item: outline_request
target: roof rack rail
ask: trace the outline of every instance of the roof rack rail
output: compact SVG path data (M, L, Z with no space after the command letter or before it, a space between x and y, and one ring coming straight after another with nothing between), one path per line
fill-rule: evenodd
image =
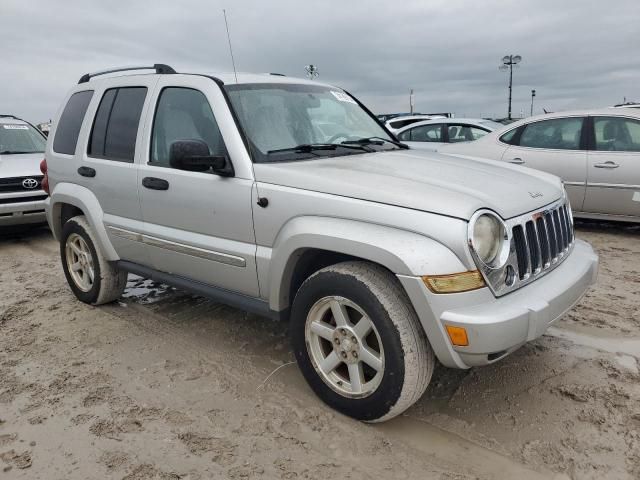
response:
M270 75L275 76L286 76L286 75L281 73L271 72Z
M18 120L22 120L21 119L11 114L0 114L0 117L7 118L13 118Z
M90 73L85 74L79 79L78 84L84 83L88 82L91 78L102 75L119 72L137 70L142 70L153 69L158 74L175 74L176 72L173 68L165 64L155 64L152 66L137 66L117 68Z

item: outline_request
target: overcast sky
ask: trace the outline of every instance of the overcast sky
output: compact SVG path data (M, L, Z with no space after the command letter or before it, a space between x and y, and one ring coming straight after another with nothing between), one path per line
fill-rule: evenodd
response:
M53 117L64 95L83 73L121 65L168 63L179 71L231 71L231 67L222 9L227 9L236 64L239 71L274 72L303 77L305 64L317 64L321 80L341 86L357 96L376 113L408 111L408 89L415 90L415 110L423 112L451 111L460 116L506 116L508 74L498 70L501 58L509 53L522 55L521 67L514 71L514 115L529 112L531 88L537 91L535 111L607 106L628 99L640 101L640 0L520 0L516 1L410 0L397 1L272 0L268 1L164 0L148 1L96 0L0 0L0 113L14 113L36 123Z

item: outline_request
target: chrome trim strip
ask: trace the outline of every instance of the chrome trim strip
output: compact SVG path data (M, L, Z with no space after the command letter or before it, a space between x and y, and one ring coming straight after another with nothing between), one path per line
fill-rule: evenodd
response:
M246 267L246 261L244 258L224 253L186 245L152 236L139 233L109 225L106 228L116 236L124 239L149 245L187 255L238 267Z
M108 225L107 224L106 228L112 233L116 236L128 240L136 242L142 242L142 235L136 232Z
M615 184L605 183L589 183L588 182L587 187L604 188L610 188L628 190L640 190L640 185Z
M244 258L219 252L204 249L197 247L190 246L175 242L166 240L160 238L147 235L142 235L143 239L143 243L183 254L234 266L239 267L246 267L246 261Z
M564 185L575 186L585 186L586 184L586 182L572 181L563 181Z

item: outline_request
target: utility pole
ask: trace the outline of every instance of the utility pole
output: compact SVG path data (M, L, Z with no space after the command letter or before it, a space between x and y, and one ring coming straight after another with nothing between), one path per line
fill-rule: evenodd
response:
M512 118L512 95L513 73L513 67L518 64L519 64L522 59L521 55L507 55L502 58L502 65L498 68L503 71L509 70L509 86L508 109L508 119L511 120Z
M534 98L536 95L536 91L537 90L533 89L531 91L531 108L530 115L533 116L533 110Z
M413 101L414 97L414 93L413 89L410 89L409 95L409 99L410 113L413 114L414 110L414 105Z

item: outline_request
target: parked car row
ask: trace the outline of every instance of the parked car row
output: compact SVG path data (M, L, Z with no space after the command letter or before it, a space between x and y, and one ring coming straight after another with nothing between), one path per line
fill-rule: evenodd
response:
M575 215L580 217L635 222L640 221L640 110L633 108L607 108L598 110L564 112L531 117L489 134L471 143L462 143L444 146L438 149L442 153L482 157L528 167L554 174L563 179Z
M409 147L395 138L358 100L336 86L277 75L183 75L166 65L156 64L150 74L119 69L83 75L67 95L52 125L42 166L48 224L60 245L62 267L70 288L79 300L96 306L119 298L130 272L200 294L268 317L289 319L293 352L306 381L324 402L343 413L365 421L383 421L400 414L418 400L430 382L436 359L446 367L463 368L493 364L537 337L580 300L597 275L598 258L590 246L574 237L572 214L564 186L556 176L488 160L455 157ZM467 139L465 128L479 136L494 125L438 124L443 139ZM522 138L519 130L509 138Z

